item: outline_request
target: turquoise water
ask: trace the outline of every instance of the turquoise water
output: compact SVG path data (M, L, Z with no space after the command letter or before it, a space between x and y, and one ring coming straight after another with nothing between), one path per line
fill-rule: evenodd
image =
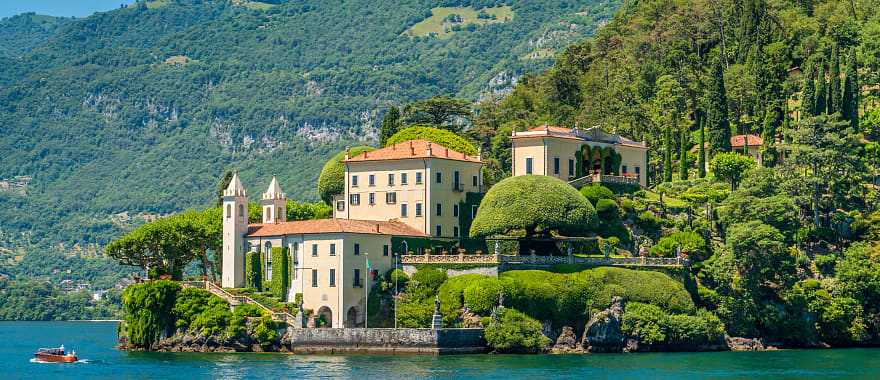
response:
M517 378L544 379L589 378L641 379L697 379L708 378L731 379L802 379L851 378L880 379L880 349L792 350L765 352L678 353L578 355L529 355L405 356L356 355L342 356L304 356L281 354L204 354L128 353L114 350L116 324L108 322L0 322L0 379L194 379L209 378L232 379L335 378L380 379L456 378L489 378L507 380ZM29 362L34 350L39 347L62 345L75 350L84 363L64 364L46 364Z

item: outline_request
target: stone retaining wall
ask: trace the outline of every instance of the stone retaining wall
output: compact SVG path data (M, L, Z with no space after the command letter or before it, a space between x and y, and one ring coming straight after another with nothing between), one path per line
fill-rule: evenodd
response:
M483 266L464 269L444 268L441 265L437 267L446 270L448 278L468 274L477 274L496 277L498 276L498 265L490 266ZM403 265L402 269L408 276L412 276L417 271L417 267L414 265Z
M350 353L354 352L373 353L411 353L434 354L479 353L487 351L482 329L477 328L443 329L438 330L406 328L316 328L308 329L289 328L282 344L289 346L293 353Z

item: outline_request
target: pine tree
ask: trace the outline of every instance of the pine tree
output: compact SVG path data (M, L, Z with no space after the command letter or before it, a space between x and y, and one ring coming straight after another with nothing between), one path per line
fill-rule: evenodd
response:
M700 129L698 167L698 178L705 178L706 174L706 169L705 134L705 130L706 118L701 116L698 118L699 122L699 127Z
M813 115L819 115L827 113L826 77L824 66L824 62L820 61L816 81L816 88L814 108Z
M380 129L380 145L384 147L388 139L392 136L399 130L400 124L400 112L398 108L392 105L383 118Z
M839 48L837 44L834 44L832 51L832 55L830 65L830 84L828 90L827 99L828 107L827 105L828 114L833 114L837 112L841 112L841 97L840 66Z
M664 164L664 169L663 174L664 182L671 182L672 180L672 141L672 133L670 128L665 131L665 141Z
M688 148L688 134L689 130L685 128L681 132L680 130L679 139L680 152L679 155L679 180L688 180L688 158L687 154Z
M815 116L815 92L816 92L814 79L813 78L813 68L811 63L807 63L805 70L803 72L805 78L803 84L801 94L801 101L800 118L803 119L810 117Z
M712 156L719 152L727 152L731 150L730 139L731 135L728 111L728 107L725 84L724 85L723 67L720 59L715 63L708 90L707 119L709 134L709 155Z
M850 125L856 132L859 127L859 118L858 113L859 101L858 96L859 96L857 71L855 49L852 49L845 71L845 78L841 103L841 113L843 118L851 123Z

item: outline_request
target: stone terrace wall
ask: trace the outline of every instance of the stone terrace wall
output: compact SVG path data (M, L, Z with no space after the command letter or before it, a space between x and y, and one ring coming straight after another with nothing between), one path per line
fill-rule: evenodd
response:
M434 354L479 353L487 351L482 329L445 329L435 330L431 329L389 328L310 328L303 329L289 328L282 344L289 345L291 353L349 353L353 352L376 353L415 353Z

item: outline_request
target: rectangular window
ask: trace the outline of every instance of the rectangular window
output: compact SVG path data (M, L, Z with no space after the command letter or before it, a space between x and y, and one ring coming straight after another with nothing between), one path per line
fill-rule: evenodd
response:
M459 235L459 228L458 226L454 226L453 229L453 237L458 237Z
M386 203L389 204L395 204L396 202L396 192L389 192L387 193L386 194Z
M438 237L442 235L442 227L441 225L437 225L436 228L436 232L435 236L439 236Z
M421 217L422 215L422 203L416 203L415 208L415 216L417 217Z
M435 174L436 180L435 182L439 184L440 183L442 183L442 172L436 172Z
M422 176L422 172L416 172L415 175L415 182L417 185L423 183Z
M311 272L312 276L311 277L312 287L318 287L318 270L316 269L312 269Z
M330 256L335 256L336 254L336 245L335 243L331 243L330 246Z
M336 207L337 211L344 211L345 206L345 202L341 200L342 201L337 201Z
M360 255L360 247L359 243L355 243L354 246L354 255Z
M394 174L388 174L388 186L393 186L395 181L394 178Z
M554 157L553 161L554 169L554 174L560 174L560 158L558 157Z
M437 203L436 206L436 216L442 216L442 205L441 203Z
M574 176L575 166L574 160L570 159L568 161L568 175L571 176L569 177Z
M478 209L478 205L472 205L471 214L471 219L473 219L476 217Z
M637 166L633 169L635 169L635 174L638 175L640 174L640 167Z
M372 187L373 186L375 186L375 176L374 174L370 174L368 177L368 185Z
M457 204L453 204L453 217L458 217L459 215L459 205Z
M383 256L388 256L389 254L389 245L385 244L387 245L383 245Z
M526 158L526 174L532 174L533 170L533 158Z
M627 174L628 173L628 169L627 165L622 165L622 172L623 174Z
M335 287L336 283L335 269L329 269L329 286L331 287Z
M408 177L407 173L401 173L401 185L407 185L408 183Z
M400 213L401 217L406 217L409 215L407 215L408 213L407 204L401 204Z
M362 287L361 282L360 273L360 269L354 268L356 269L353 269L354 276L353 277L353 287L358 288Z
M313 257L317 257L318 255L318 245L316 244L312 244L312 255Z
M461 185L460 180L460 175L459 171L454 171L453 174L453 185L454 189L460 189Z
M375 193L369 193L368 196L369 205L375 205Z
M360 194L350 194L350 196L349 203L354 206L359 205L360 201Z
M476 187L479 185L478 177L479 176L476 175L472 176L472 184L475 188Z
M352 175L351 178L351 186L354 187L358 187L358 176L356 175Z

